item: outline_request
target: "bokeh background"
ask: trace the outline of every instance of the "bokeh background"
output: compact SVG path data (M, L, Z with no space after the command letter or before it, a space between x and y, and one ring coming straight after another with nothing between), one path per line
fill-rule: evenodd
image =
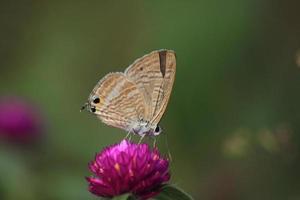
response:
M78 111L97 81L108 72L122 71L137 58L156 49L166 48L175 50L177 54L177 74L172 97L161 123L168 137L169 146L173 159L171 164L172 182L191 194L195 199L218 200L300 199L300 157L299 152L300 114L299 110L300 94L300 1L262 0L236 0L222 1L212 0L190 1L102 1L0 1L0 91L1 99L0 120L5 124L1 127L0 154L0 199L6 200L69 199L98 199L87 191L87 184L84 177L90 175L87 164L99 150L108 145L120 141L125 135L124 131L106 126L90 113ZM160 150L167 152L163 137L159 139Z

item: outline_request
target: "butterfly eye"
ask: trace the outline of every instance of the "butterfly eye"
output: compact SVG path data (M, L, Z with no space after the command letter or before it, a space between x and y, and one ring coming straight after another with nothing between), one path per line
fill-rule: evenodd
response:
M97 104L100 103L100 98L99 97L95 97L93 101L93 103Z
M96 108L95 107L92 107L90 108L91 112L94 112L92 113L96 112Z

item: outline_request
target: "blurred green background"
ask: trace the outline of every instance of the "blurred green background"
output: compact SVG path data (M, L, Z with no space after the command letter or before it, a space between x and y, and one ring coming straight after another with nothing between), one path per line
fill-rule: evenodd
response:
M98 199L87 191L87 184L84 177L92 174L88 171L87 163L94 158L94 154L105 146L120 141L125 135L124 131L109 127L87 112L80 113L79 110L97 81L110 71L122 71L137 58L156 49L166 48L175 50L177 54L177 73L172 96L161 125L168 136L168 140L173 159L171 165L172 177L171 181L191 194L195 199L218 200L300 199L300 162L299 148L300 116L299 111L300 93L300 69L296 61L300 46L300 1L262 0L239 0L219 1L215 0L189 1L100 1L0 1L0 96L12 95L29 100L40 109L45 121L44 136L35 147L20 147L5 142L1 142L0 155L0 199L8 200L21 199L25 200L46 199ZM159 141L162 152L167 152L162 137Z

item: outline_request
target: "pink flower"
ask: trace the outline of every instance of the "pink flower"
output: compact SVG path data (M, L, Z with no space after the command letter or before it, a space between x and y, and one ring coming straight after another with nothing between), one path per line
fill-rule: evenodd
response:
M170 179L170 175L168 169L169 164L168 160L162 157L157 149L152 149L146 144L137 144L124 140L121 143L110 146L106 148L96 155L94 160L89 165L90 170L94 173L95 177L88 177L87 180L89 183L89 191L98 196L105 197L112 197L127 193L130 193L142 199L147 199L154 196L159 193L161 187Z
M8 140L12 142L25 143L32 142L37 139L40 135L42 127L42 121L40 116L38 113L36 108L32 105L16 97L7 97L0 99L0 139Z

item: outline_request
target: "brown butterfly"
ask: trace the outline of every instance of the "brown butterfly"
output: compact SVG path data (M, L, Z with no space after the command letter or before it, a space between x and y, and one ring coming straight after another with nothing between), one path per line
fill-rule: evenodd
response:
M161 129L158 124L166 109L171 93L175 77L176 67L176 57L174 51L162 49L154 51L138 59L126 69L124 73L118 72L108 74L97 83L90 95L87 102L82 109L86 108L91 112L97 115L105 124L126 130L129 133L134 133L141 136L150 135L155 136L161 134Z

